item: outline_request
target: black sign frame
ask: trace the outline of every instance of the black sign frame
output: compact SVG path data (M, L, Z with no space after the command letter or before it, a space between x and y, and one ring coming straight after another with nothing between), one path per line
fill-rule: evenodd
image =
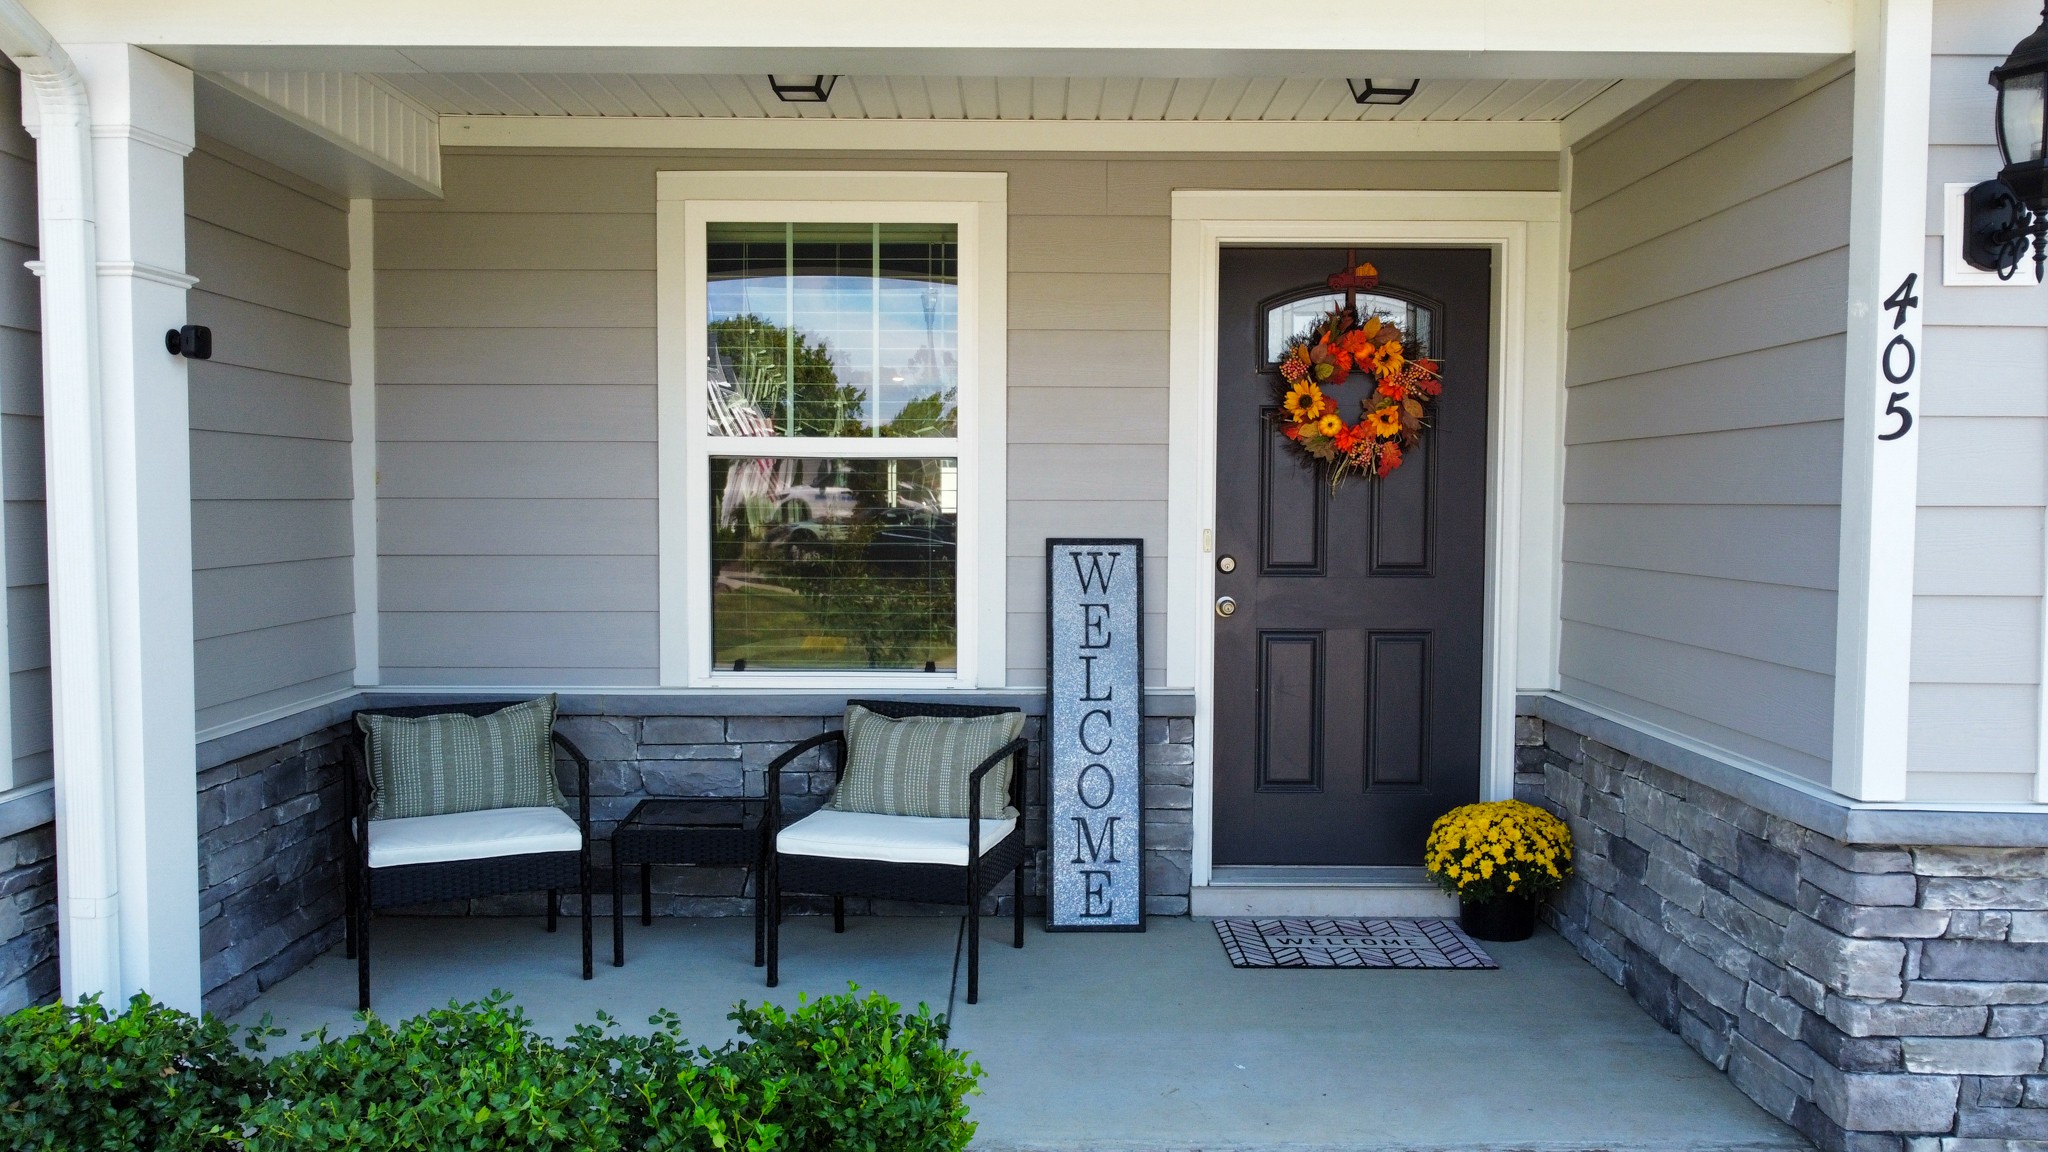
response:
M1045 850L1045 927L1048 932L1144 932L1146 928L1144 769L1144 541L1137 538L1047 538L1046 634L1047 648L1043 777L1046 791L1047 846ZM1134 675L1114 688L1128 688L1134 715L1128 780L1118 781L1135 799L1135 851L1130 863L1135 909L1135 920L1099 923L1061 921L1058 900L1061 877L1068 874L1058 855L1060 820L1073 820L1070 810L1079 798L1064 798L1059 791L1060 765L1055 762L1061 744L1057 737L1078 699L1062 703L1056 597L1061 586L1056 562L1072 553L1061 550L1087 548L1127 550L1131 563L1131 614ZM1114 827L1107 834L1114 844Z

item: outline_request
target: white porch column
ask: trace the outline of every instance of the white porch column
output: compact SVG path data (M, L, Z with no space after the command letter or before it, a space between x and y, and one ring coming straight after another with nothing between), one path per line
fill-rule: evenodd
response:
M192 79L188 70L127 44L68 46L89 96L97 237L98 354L101 386L97 434L104 517L98 528L106 589L104 647L94 656L64 650L89 635L53 629L54 663L105 661L100 694L70 694L59 706L88 726L93 711L112 742L105 751L59 744L57 768L64 850L113 863L112 889L60 908L68 998L96 991L115 1001L139 991L186 1010L200 1009L189 417L185 362L167 353L163 334L186 319L184 157L194 146ZM97 775L112 791L97 827L80 826L93 810L68 813L61 807L67 780ZM115 956L71 964L73 921L94 919ZM59 441L51 435L52 454L80 450L85 439ZM52 536L83 531L83 525L52 523ZM81 462L51 459L52 476ZM103 922L112 910L112 939L106 939ZM60 848L60 878L71 866Z
M1856 0L1856 51L1835 697L1832 754L1834 788L1858 800L1905 800L1917 485L1926 178L1929 123L1932 0Z

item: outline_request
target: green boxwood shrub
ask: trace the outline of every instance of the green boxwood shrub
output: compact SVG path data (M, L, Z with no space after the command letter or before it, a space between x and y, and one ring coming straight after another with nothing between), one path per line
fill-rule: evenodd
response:
M93 1003L30 1009L0 1022L0 1134L9 1150L304 1152L959 1152L974 1135L965 1102L982 1070L948 1045L946 1021L922 1007L910 1015L882 996L855 991L786 1008L740 1004L731 1015L743 1037L716 1049L689 1046L673 1013L659 1014L646 1035L626 1035L604 1015L560 1043L539 1035L504 993L392 1024L368 1014L361 1031L344 1037L310 1033L308 1046L266 1062L253 1053L272 1032L253 1029L242 1045L215 1019L197 1020L139 998L124 1015L110 1015Z
M123 1013L111 1014L93 997L74 1005L53 1004L22 1009L0 1020L0 1147L21 1152L124 1152L134 1149L170 1152L235 1148L244 1112L267 1092L266 1066L226 1026L213 1018L197 1019L137 995ZM260 1048L261 1032L246 1039Z

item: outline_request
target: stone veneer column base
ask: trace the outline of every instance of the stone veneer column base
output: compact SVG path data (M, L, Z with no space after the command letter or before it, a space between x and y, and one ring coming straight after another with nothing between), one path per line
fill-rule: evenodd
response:
M2048 850L1844 844L1550 722L1518 719L1517 794L1567 818L1577 846L1577 874L1546 912L1547 921L1585 957L1765 1109L1795 1127L1827 1152L1987 1152L2048 1143L2048 1076L2043 1063L2048 1024Z
M54 825L47 823L0 838L0 1017L21 1008L54 1000L59 989Z

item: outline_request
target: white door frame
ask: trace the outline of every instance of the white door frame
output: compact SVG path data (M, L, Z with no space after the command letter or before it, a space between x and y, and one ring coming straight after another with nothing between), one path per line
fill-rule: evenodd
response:
M1516 695L1555 687L1562 515L1563 399L1561 196L1554 192L1180 192L1173 195L1170 325L1170 420L1167 643L1167 683L1191 686L1196 698L1192 884L1209 884L1213 841L1214 579L1212 559L1217 463L1215 424L1220 249L1232 245L1487 247L1496 253L1492 295L1484 645L1481 790L1486 800L1512 796Z

